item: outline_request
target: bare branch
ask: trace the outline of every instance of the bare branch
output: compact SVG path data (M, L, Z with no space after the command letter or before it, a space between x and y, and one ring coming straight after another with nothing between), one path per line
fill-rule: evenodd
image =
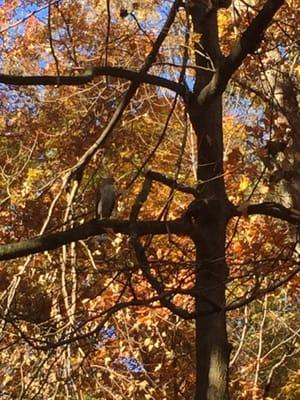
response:
M110 229L114 232L128 235L133 233L139 236L151 234L156 235L167 234L171 233L181 235L187 235L191 233L192 227L190 223L185 219L177 219L168 222L152 221L138 221L138 222L114 220L93 220L74 228L68 230L47 235L39 236L35 238L21 241L0 246L0 260L7 260L16 258L45 251L57 249L63 245L85 239L91 236L97 235L105 233L106 229Z
M268 0L262 9L253 20L247 30L243 34L230 53L216 70L211 80L201 91L197 98L198 105L203 106L206 104L216 96L222 94L226 88L228 82L233 74L239 67L247 56L255 51L261 42L265 31L272 20L272 19L275 14L283 4L285 0Z
M253 301L260 297L264 296L266 294L274 291L284 285L300 272L300 267L298 264L297 267L288 274L283 279L276 282L264 289L254 288L249 295L239 300L233 302L229 304L225 307L225 311L233 310L241 307L251 303Z
M35 238L0 246L0 260L7 260L58 248L65 244L82 240L94 235L98 235L105 232L108 228L112 230L116 233L120 233L128 235L134 233L138 236L148 235L149 234L156 235L169 234L171 233L179 235L190 235L193 230L193 226L188 219L178 219L170 221L143 221L97 220L93 220L74 228L62 232L58 232L53 234L40 236ZM289 209L279 204L271 202L266 202L261 204L247 206L247 215L259 214L272 216L284 220L293 224L300 224L300 216L299 212L293 209ZM237 207L232 207L231 212L231 216L241 216L243 212L239 211Z
M142 246L137 238L132 236L131 239L131 243L135 251L138 263L142 270L145 277L150 284L153 289L155 290L159 297L161 305L167 308L174 314L184 319L191 319L193 314L190 313L182 308L175 305L172 301L173 293L168 294L165 290L163 284L159 282L159 281L151 272L145 252Z
M49 7L49 4L53 4L58 0L53 0L48 3L36 9L25 16L19 20L11 24L6 26L2 29L0 30L0 34L2 34L9 30L14 28L19 25L25 22L30 18L35 15L44 10L44 9Z
M152 180L150 179L146 176L146 178L144 181L143 186L139 194L136 198L135 202L132 207L130 215L130 221L134 221L137 220L140 210L143 205L146 201L151 190Z
M128 70L118 67L112 67L101 66L97 67L92 67L85 70L82 75L72 76L61 75L59 76L48 75L40 76L23 76L0 74L0 83L18 86L31 86L29 85L38 86L38 85L45 86L53 86L58 85L77 86L86 84L91 82L96 78L100 76L111 76L127 80L137 84L146 83L166 88L184 97L188 95L188 89L182 84L155 75Z
M171 188L171 189L175 189L184 193L191 194L195 196L196 197L198 193L197 190L189 186L179 183L175 180L171 178L165 176L157 172L153 171L147 171L146 176L150 178L155 181L159 182Z
M257 214L262 215L271 216L288 222L296 225L300 224L300 212L295 209L291 208L287 208L282 205L278 203L272 202L265 202L259 204L245 205L245 208L242 204L240 207L232 208L232 212L233 212L232 216L253 215Z

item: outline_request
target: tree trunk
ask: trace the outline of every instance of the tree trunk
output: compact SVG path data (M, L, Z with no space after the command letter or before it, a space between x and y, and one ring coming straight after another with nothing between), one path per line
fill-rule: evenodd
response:
M196 387L195 400L220 400L228 399L228 370L230 349L227 338L225 312L219 310L225 306L225 286L228 275L228 269L225 259L225 242L227 218L227 208L228 202L224 186L223 171L223 141L222 118L222 96L202 108L198 107L196 102L189 105L189 114L197 139L198 161L197 177L199 185L199 198L192 203L188 211L188 215L192 220L194 227L193 239L196 247L196 314ZM217 11L203 10L200 3L191 9L194 31L200 34L200 42L196 49L196 64L206 68L206 70L197 70L194 92L196 96L211 79L212 74L206 67L217 67L222 58L219 47L217 24ZM207 56L211 59L209 63Z
M196 322L196 376L197 380L195 400L222 400L228 398L227 389L228 376L229 350L226 328L226 316L224 311L217 310L225 305L225 281L227 277L227 267L224 260L225 226L224 216L225 210L221 210L221 203L218 211L218 205L207 211L212 217L206 220L199 219L197 225L199 233L194 239L196 247L197 260L196 287L198 296L196 300L196 311L197 315Z
M189 211L194 225L193 239L196 247L196 288L197 292L196 307L196 366L197 370L196 375L197 379L195 400L222 400L228 398L227 390L229 355L229 345L227 339L225 312L219 310L225 306L225 285L228 275L228 269L225 259L225 249L227 202L224 186L220 156L222 145L222 127L220 123L221 113L221 99L219 99L197 115L193 115L193 125L199 141L198 152L198 181L209 181L201 186L200 197L194 203Z

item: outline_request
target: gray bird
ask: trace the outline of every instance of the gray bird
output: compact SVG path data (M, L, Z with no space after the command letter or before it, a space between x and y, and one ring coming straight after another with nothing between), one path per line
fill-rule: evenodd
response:
M114 208L116 201L116 192L114 184L115 182L113 178L109 177L104 179L103 180L97 192L96 207L96 217L99 219L106 219L110 218Z

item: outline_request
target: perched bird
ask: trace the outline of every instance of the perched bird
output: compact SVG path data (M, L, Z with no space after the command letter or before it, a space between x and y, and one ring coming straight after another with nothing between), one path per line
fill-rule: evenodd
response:
M97 192L96 207L96 217L99 219L106 219L110 218L114 208L116 201L116 192L114 184L115 182L113 178L109 177L104 179L103 180Z

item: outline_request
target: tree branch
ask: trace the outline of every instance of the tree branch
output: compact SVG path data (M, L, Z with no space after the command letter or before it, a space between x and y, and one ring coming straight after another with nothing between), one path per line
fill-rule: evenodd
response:
M294 270L293 270L288 274L283 279L279 281L274 283L266 288L262 289L255 288L255 289L251 291L251 293L247 296L239 300L234 301L225 307L225 311L228 311L236 309L251 303L253 301L263 296L268 293L275 291L279 288L284 285L300 272L300 266L298 265L297 265Z
M35 86L39 85L46 86L64 85L71 86L77 86L86 84L92 82L96 77L103 76L111 76L131 81L138 84L143 83L147 83L168 89L184 97L188 94L188 89L182 84L155 75L127 70L119 67L110 67L100 66L98 67L93 67L86 69L82 75L72 76L64 76L66 75L54 76L49 75L41 76L23 76L0 74L0 83L9 85L22 86L26 86L31 85Z
M264 32L267 28L276 12L277 12L284 2L284 0L268 0L262 9L253 20L247 30L242 35L240 39L233 48L231 52L216 70L210 82L202 89L197 98L197 102L201 107L208 103L214 96L222 94L226 88L228 82L233 74L239 67L247 56L255 51L261 42Z
M134 203L131 210L130 217L129 216L130 221L136 221L138 218L139 213L143 205L146 201L151 190L152 180L150 179L146 176L146 177L144 181L143 186Z
M273 202L264 202L264 203L245 206L242 205L239 207L232 208L233 216L252 215L256 214L270 216L283 220L296 225L300 224L300 211L292 208L287 208L280 204Z
M190 313L182 308L175 305L172 301L172 299L174 296L171 292L167 293L162 283L160 283L158 279L152 274L144 249L137 238L132 235L130 240L133 247L135 251L136 257L140 267L141 267L144 276L158 295L162 306L167 308L174 314L184 319L191 319L194 314Z
M171 189L175 189L181 192L194 195L196 197L198 194L197 190L189 186L179 183L175 180L164 175L158 172L150 170L146 172L146 176L150 178L151 180L159 182L171 188Z
M170 221L140 221L100 220L93 220L71 229L61 232L41 236L31 239L21 241L0 246L0 260L8 260L41 252L56 249L66 244L80 240L86 239L91 236L98 235L104 233L107 229L111 229L114 233L121 233L127 235L134 234L138 236L149 235L147 234L156 235L167 234L171 233L179 235L187 235L191 233L192 227L188 220L184 219L178 219Z
M178 219L170 221L144 221L94 220L68 230L21 241L0 246L0 261L12 259L40 252L57 249L63 245L85 239L91 236L98 235L104 233L106 229L110 229L116 233L121 233L126 235L135 234L138 236L149 235L159 235L172 233L178 235L190 235L193 230L193 226L188 219ZM265 202L265 203L250 205L245 208L231 207L231 217L236 216L260 214L275 217L293 224L300 224L300 212L296 210L287 208L279 204L272 202Z

